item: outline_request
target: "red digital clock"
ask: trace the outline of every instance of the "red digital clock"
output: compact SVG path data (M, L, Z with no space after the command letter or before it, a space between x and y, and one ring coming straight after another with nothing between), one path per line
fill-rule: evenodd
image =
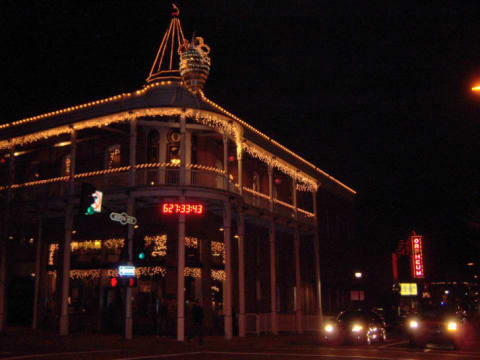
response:
M203 204L195 203L172 203L168 202L162 204L161 210L162 214L175 214L196 215L200 215L204 214L205 210L205 206Z

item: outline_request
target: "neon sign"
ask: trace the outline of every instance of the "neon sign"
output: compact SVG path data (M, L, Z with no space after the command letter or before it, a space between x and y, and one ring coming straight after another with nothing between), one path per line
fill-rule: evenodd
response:
M205 206L203 204L195 203L171 203L167 202L162 204L161 210L162 214L175 214L196 215L200 215L204 214L205 210Z
M413 235L415 236L411 236L412 254L412 273L414 278L424 278L424 265L423 256L422 241L422 237L417 235Z

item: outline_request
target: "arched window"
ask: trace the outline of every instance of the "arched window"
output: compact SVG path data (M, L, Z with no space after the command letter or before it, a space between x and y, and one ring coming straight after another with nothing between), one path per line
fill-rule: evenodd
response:
M159 134L157 130L151 130L148 135L147 140L147 162L150 163L154 163L159 161Z

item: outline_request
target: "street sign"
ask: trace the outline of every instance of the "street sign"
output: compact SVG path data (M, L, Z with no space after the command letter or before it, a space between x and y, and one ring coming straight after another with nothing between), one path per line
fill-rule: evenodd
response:
M118 270L119 276L124 277L134 277L135 275L135 266L126 265L122 265L118 267Z
M112 221L120 222L123 225L129 224L134 225L137 223L137 219L135 217L131 216L124 212L123 213L119 213L111 212L109 216Z

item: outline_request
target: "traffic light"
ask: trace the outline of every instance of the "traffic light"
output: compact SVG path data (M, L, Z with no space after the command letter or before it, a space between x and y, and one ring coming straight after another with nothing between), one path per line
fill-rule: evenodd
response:
M114 288L119 287L128 287L132 288L137 286L137 279L134 277L123 277L120 276L116 277L111 277L110 280L110 287Z
M93 215L94 213L93 206L95 201L94 196L96 190L94 186L90 184L86 183L82 183L81 186L80 209L80 214L87 215Z
M127 286L131 288L137 286L137 279L135 277L131 277L129 278L125 278L129 281L127 281Z

